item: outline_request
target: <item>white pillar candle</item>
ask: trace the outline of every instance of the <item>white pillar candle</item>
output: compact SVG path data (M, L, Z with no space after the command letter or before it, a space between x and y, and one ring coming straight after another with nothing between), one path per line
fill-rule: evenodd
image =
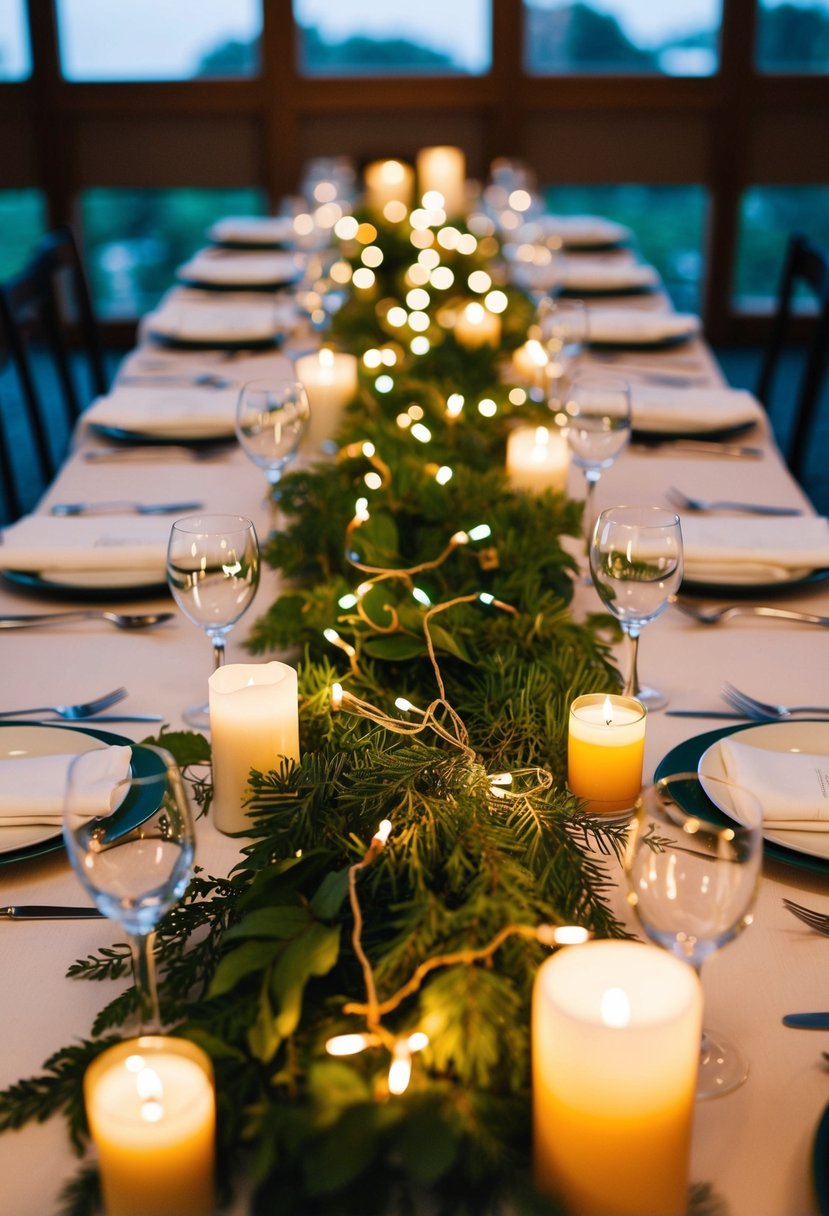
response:
M250 769L265 772L278 768L282 757L299 761L297 672L292 668L277 661L263 664L227 664L218 668L209 678L209 702L213 781L212 815L216 828L229 834L244 832L249 824L244 804L249 786Z
M411 166L397 160L374 161L367 166L364 172L365 204L370 210L381 213L389 202L394 201L404 204L407 209L411 207L414 187L414 172Z
M687 1209L688 1165L702 1017L702 992L694 969L657 947L628 941L595 941L565 948L541 965L534 986L532 1020L534 1165L538 1189L559 1196L568 1212L585 1216L684 1216Z
M546 390L549 357L543 345L536 339L531 339L513 352L512 359L514 369L517 376L525 382L542 391Z
M97 1149L105 1211L108 1216L211 1216L215 1212L214 1180L215 1101L210 1060L202 1050L186 1040L159 1036L147 1036L120 1043L103 1052L88 1068L84 1078L84 1098L90 1130Z
M538 493L548 489L563 492L566 488L570 459L569 447L564 437L556 430L541 426L523 426L510 432L507 442L506 468L509 481L513 488Z
M355 395L358 385L358 361L354 355L324 348L317 352L299 357L295 362L296 377L305 386L311 413L310 422L303 446L315 458L333 438L339 427L344 407Z
M485 345L497 347L501 336L501 318L490 311L477 301L473 301L465 305L454 320L454 333L458 343L467 349L475 349Z
M618 812L632 808L641 791L647 709L638 701L629 697L597 693L579 696L570 706L568 744L568 787L572 793L585 800L589 811L595 814Z
M449 217L456 217L465 213L466 207L465 172L465 156L460 148L449 146L423 147L417 154L416 163L419 193L421 197L428 191L437 191L444 197L444 209Z

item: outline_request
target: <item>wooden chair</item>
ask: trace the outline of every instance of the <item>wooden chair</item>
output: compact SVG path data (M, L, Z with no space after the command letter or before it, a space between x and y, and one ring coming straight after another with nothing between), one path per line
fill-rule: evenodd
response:
M805 352L805 362L794 402L794 416L787 463L794 476L803 480L813 424L825 377L829 352L829 253L802 235L792 235L788 243L781 277L776 310L769 342L765 351L756 392L759 399L769 409L774 381L785 348L792 318L794 293L797 285L804 284L816 299L817 315Z
M34 440L39 471L44 486L53 478L63 459L75 423L91 397L106 392L107 382L103 353L87 281L73 232L68 225L46 235L39 243L24 269L0 286L0 316L9 357L17 375L20 392ZM85 391L80 389L77 377L78 363L88 382ZM72 357L76 342L81 359Z

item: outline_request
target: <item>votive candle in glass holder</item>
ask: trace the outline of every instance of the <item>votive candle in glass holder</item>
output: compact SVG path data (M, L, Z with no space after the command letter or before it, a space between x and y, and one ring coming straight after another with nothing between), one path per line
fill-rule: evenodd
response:
M261 664L226 664L216 670L209 679L209 702L213 780L212 817L217 830L230 834L245 832L249 822L245 805L251 768L264 773L278 768L282 758L299 760L297 672L291 667L278 661Z
M540 1191L558 1197L567 1212L584 1216L685 1216L694 1100L702 1020L702 988L693 969L658 947L635 942L602 940L564 948L543 963L535 980L532 1010L532 1072L535 1181Z
M568 787L571 793L585 801L587 810L592 814L615 814L631 809L641 793L646 721L646 708L632 697L594 693L577 697L570 706L568 737Z
M411 166L401 161L390 159L373 162L366 166L364 173L365 204L368 209L375 212L382 212L389 202L397 201L409 208L412 203L414 184L414 171Z
M538 493L548 489L564 492L566 488L571 457L567 441L556 429L543 426L522 426L511 431L507 439L506 470L510 484L513 488Z
M215 1210L215 1103L212 1068L208 1055L188 1040L162 1036L145 1036L121 1042L101 1053L87 1069L84 1079L84 1098L89 1127L98 1155L105 1216L211 1216Z

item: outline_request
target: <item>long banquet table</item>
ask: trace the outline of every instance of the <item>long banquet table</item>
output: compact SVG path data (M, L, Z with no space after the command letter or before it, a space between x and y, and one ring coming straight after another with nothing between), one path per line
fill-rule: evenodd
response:
M829 1078L820 1050L829 1047L829 1034L785 1029L780 1020L786 1011L827 1008L827 990L822 974L829 944L795 920L782 906L785 894L829 912L829 884L825 875L768 860L752 927L704 965L706 1020L734 1037L750 1060L750 1078L737 1092L696 1106L691 1180L710 1183L731 1216L816 1216L811 1164L814 1133L829 1098ZM73 702L122 684L130 690L123 712L160 714L173 729L183 729L182 709L205 695L212 654L205 634L177 613L175 619L151 631L128 634L98 621L1 633L0 709ZM709 629L670 609L643 632L639 669L669 693L672 707L716 709L723 679L770 699L796 704L820 700L829 634L807 625L743 620ZM99 985L65 980L66 966L118 937L118 929L100 921L5 923L0 958L0 1087L37 1073L52 1050L89 1035L91 1021L107 995ZM38 508L46 512L54 502L105 498L200 499L208 510L244 513L265 533L270 523L263 479L237 447L214 461L171 456L95 464L84 459L85 451L103 442L80 425L75 450ZM739 460L659 450L629 450L600 478L597 507L621 503L664 504L671 484L701 495L811 506L786 469L768 428L761 428L762 460ZM0 1210L10 1216L44 1216L57 1210L56 1194L75 1168L61 1119L0 1136ZM85 902L65 856L60 853L0 868L3 904ZM650 714L646 747L646 780L669 748L719 723ZM213 874L226 874L238 857L236 842L216 832L209 819L198 821L198 863ZM244 661L246 629L278 594L279 576L266 572L250 614L229 635L228 658ZM204 366L203 355L166 352L162 360L149 356L146 342L127 359L125 369ZM246 356L224 364L238 381L285 367L286 352ZM36 611L50 606L36 593L1 582L0 613ZM829 581L787 596L786 604L829 615ZM713 387L723 379L703 341L683 346L683 362L692 359ZM600 607L592 588L578 586L575 604L577 614ZM139 740L156 728L121 722L106 728ZM633 362L671 369L671 351L640 356ZM137 609L170 609L166 596L130 605ZM583 494L580 473L571 470L570 492Z

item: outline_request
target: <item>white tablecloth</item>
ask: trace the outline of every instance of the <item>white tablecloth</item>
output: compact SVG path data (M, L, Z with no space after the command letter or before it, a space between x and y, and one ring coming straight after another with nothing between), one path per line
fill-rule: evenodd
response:
M691 1179L711 1182L732 1216L816 1216L810 1169L811 1138L829 1097L829 1075L819 1053L829 1046L829 1034L783 1029L780 1017L787 1011L829 1008L823 967L829 965L829 942L806 930L781 905L786 894L829 912L829 883L825 877L770 861L766 868L753 926L704 965L706 1019L736 1039L752 1064L747 1083L727 1097L697 1106ZM30 704L66 703L124 684L130 691L123 712L160 713L173 728L182 728L181 709L204 697L212 659L207 636L178 614L173 621L147 633L127 633L93 622L56 628L0 633L0 711ZM668 691L673 707L718 708L723 679L773 700L807 703L822 699L829 633L805 626L742 620L710 630L670 611L643 631L640 673ZM119 934L102 921L0 924L0 1086L37 1073L51 1051L87 1034L106 995L100 985L63 980L67 966ZM264 482L239 449L218 461L173 460L92 464L82 459L82 449L103 442L80 431L77 454L64 468L42 504L86 498L202 499L210 511L245 513L265 532L270 524ZM671 484L700 495L810 505L788 474L768 434L762 434L763 460L738 460L630 450L600 479L596 507L622 503L666 504L665 491ZM61 1120L0 1136L1 1209L11 1216L50 1216L61 1186L75 1168ZM82 903L84 895L61 853L0 869L1 903ZM648 717L646 777L670 747L719 723L687 720L656 712ZM238 856L235 844L202 820L198 825L198 863L211 873L225 875ZM253 608L228 638L228 658L243 661L246 628L278 592L279 576L266 571ZM713 387L722 381L705 347L699 341L681 350L683 375L690 359ZM0 612L37 611L43 600L2 583ZM242 379L272 367L285 356L266 354L221 363ZM812 611L829 613L829 582L786 601ZM678 355L637 354L635 364L675 371ZM203 367L217 356L165 354L183 367ZM577 611L599 608L593 589L578 588ZM139 740L148 728L124 723L108 728ZM131 357L133 371L159 357L145 348ZM141 607L170 609L168 599L141 602ZM579 472L572 471L571 492L584 492Z

